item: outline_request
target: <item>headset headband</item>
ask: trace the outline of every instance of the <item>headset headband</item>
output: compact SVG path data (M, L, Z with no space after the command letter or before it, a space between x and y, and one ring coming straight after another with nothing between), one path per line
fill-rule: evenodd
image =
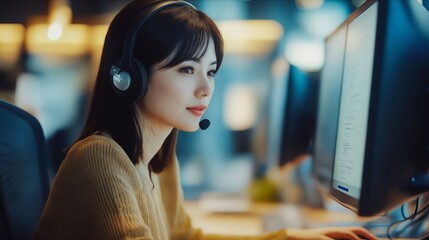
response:
M131 66L133 59L133 52L137 33L139 32L141 28L151 17L155 15L162 10L172 6L189 6L196 9L193 5L187 2L183 1L164 1L153 4L148 11L144 11L143 13L139 14L137 18L131 27L128 31L125 38L123 50L122 55L120 62L121 65Z

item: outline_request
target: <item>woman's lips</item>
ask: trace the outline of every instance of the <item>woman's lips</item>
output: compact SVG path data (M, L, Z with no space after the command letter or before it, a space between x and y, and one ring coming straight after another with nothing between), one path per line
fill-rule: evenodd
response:
M206 108L206 106L192 106L194 107L190 107L186 108L187 110L196 116L202 116Z

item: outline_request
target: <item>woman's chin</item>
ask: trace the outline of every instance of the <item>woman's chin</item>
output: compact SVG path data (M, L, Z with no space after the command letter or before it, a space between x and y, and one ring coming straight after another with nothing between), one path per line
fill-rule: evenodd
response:
M180 131L189 132L196 132L199 128L198 124L197 126L184 126L176 129L179 129Z

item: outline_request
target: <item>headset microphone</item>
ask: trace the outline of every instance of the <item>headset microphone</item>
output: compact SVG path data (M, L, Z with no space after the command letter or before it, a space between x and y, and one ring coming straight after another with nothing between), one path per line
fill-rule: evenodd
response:
M206 130L210 125L210 121L208 119L204 119L199 122L199 126L201 130Z

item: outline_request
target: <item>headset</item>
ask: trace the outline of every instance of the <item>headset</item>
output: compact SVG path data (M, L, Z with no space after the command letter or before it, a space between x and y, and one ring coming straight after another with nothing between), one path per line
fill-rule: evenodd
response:
M147 71L141 62L133 56L136 38L137 34L147 21L162 10L174 6L189 6L196 9L192 4L184 1L161 1L154 4L150 4L147 11L139 14L126 34L121 58L112 65L110 70L111 80L111 85L114 93L117 95L134 101L144 96L148 87L148 76Z

